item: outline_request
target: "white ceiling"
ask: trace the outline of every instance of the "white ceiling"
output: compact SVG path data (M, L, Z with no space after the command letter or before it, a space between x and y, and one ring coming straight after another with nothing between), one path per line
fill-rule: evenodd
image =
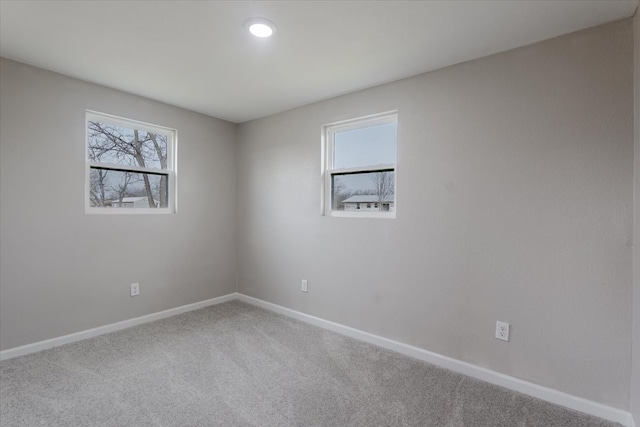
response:
M0 0L0 55L19 61L238 123L286 110L313 102L510 49L603 23L632 16L639 0L496 1L113 1L14 1ZM271 39L256 39L245 31L243 24L246 19L258 16L268 18L276 24L277 32Z

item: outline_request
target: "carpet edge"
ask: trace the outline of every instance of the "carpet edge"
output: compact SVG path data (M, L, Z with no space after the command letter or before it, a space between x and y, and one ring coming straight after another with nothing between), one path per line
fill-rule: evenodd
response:
M66 335L0 351L0 361L6 360L52 348L162 319L206 307L230 301L237 300L344 335L397 352L406 356L412 357L452 371L568 408L611 421L619 423L625 427L635 427L636 423L629 412L514 377L423 349L304 313L240 293L236 292L206 300L169 309Z
M625 411L554 389L536 384L466 362L393 340L291 309L237 292L237 299L250 304L353 338L391 350L407 356L415 358L449 370L534 397L561 406L621 424L625 427L636 427L631 412Z
M22 356L82 340L113 332L173 316L206 307L238 299L237 293L234 292L229 294L153 313L85 330L29 344L0 351L0 361Z

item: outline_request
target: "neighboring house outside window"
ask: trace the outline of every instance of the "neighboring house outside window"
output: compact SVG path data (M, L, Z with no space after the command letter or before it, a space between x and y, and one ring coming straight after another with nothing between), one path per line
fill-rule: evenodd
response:
M138 208L149 208L149 203L147 197L123 197L122 200L117 199L105 201L105 206L110 207ZM154 207L159 207L160 203L156 200L154 200Z
M384 212L394 211L394 201L392 197L389 197L382 201L382 208L379 207L378 200L379 200L377 195L357 195L348 198L342 201L344 207L344 211L354 211L358 210L370 212L386 211Z

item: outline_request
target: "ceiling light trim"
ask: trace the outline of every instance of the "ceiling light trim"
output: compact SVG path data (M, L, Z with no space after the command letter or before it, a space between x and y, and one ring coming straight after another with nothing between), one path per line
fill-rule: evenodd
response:
M255 37L260 38L267 38L271 36L276 33L276 27L274 23L269 20L265 18L259 17L253 17L245 21L244 26L247 31Z

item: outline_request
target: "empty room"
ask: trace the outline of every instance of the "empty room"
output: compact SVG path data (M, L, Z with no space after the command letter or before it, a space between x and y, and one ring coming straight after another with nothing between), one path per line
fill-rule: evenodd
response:
M472 427L477 426L640 427L640 20L637 0L315 1L0 1L0 426L395 426Z

